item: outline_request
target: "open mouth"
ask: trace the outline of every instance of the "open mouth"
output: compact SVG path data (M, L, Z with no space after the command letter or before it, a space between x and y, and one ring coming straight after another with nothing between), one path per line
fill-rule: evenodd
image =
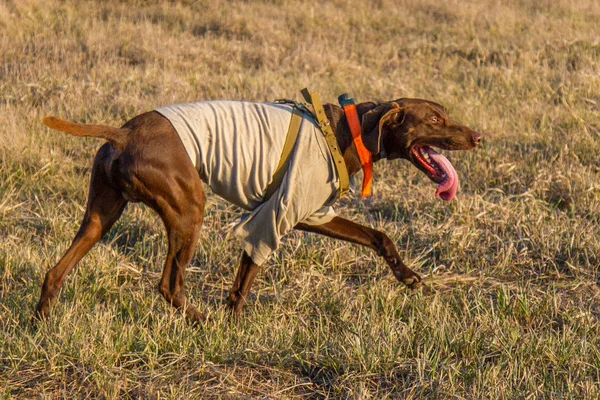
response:
M438 184L435 195L446 201L450 201L455 197L459 184L458 176L454 168L448 159L435 151L430 147L416 144L411 147L411 152L416 163L424 169L431 180Z

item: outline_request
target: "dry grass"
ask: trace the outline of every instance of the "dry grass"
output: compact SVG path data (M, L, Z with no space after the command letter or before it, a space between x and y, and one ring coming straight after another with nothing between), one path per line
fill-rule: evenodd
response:
M359 398L600 398L600 269L600 41L600 6L596 0L378 1L331 1L303 5L290 1L85 2L8 0L0 2L0 392L2 398ZM447 106L455 118L485 133L485 144L478 151L450 154L463 182L458 200L446 205L433 198L434 185L405 161L377 165L374 197L369 205L352 198L339 206L340 214L389 232L409 265L427 278L435 294L411 292L396 284L382 261L362 248L294 232L260 274L243 320L235 326L221 304L232 281L240 250L228 231L239 211L213 197L197 252L187 277L190 298L211 316L211 322L195 330L154 291L166 252L162 223L145 207L130 206L124 217L68 278L51 322L37 332L28 325L44 274L66 250L82 218L92 157L100 143L48 131L39 122L43 115L54 114L74 120L118 125L134 115L164 104L206 99L270 100L295 96L306 85L331 102L344 90L363 100L386 100L403 96L433 99Z

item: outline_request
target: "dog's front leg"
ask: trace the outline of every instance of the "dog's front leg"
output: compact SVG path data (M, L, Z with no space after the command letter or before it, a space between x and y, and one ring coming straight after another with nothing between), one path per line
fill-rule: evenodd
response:
M253 262L250 256L244 251L242 255L239 268L237 272L236 279L228 297L228 305L232 310L235 317L239 317L245 301L259 269L259 266Z
M376 251L378 255L382 256L390 267L395 277L401 282L412 288L416 288L422 285L422 281L421 277L406 266L401 259L399 254L394 244L388 236L382 232L356 223L340 217L334 217L330 222L316 226L299 223L294 229L315 233L342 240L366 246Z

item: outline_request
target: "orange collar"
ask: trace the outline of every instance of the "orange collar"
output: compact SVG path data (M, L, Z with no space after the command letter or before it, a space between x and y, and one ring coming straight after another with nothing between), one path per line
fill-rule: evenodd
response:
M353 141L357 151L364 172L363 179L362 191L361 193L362 197L369 197L372 193L372 179L373 163L372 156L368 149L364 145L362 138L362 129L359 120L355 104L348 104L343 107L353 138Z

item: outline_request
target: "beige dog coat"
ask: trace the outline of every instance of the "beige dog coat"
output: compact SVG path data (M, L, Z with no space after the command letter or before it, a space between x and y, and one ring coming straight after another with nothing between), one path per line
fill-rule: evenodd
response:
M201 178L217 195L251 212L243 214L233 233L244 242L243 248L256 264L261 265L280 244L282 236L289 232L299 223L318 225L329 222L336 215L331 205L337 199L336 195L339 185L333 160L323 135L315 121L306 115L303 119L297 141L291 155L289 167L280 186L268 200L264 201L265 193L279 162L292 114L292 106L285 104L238 102L231 101L209 101L168 106L156 110L170 121L180 137L193 164L199 172Z

